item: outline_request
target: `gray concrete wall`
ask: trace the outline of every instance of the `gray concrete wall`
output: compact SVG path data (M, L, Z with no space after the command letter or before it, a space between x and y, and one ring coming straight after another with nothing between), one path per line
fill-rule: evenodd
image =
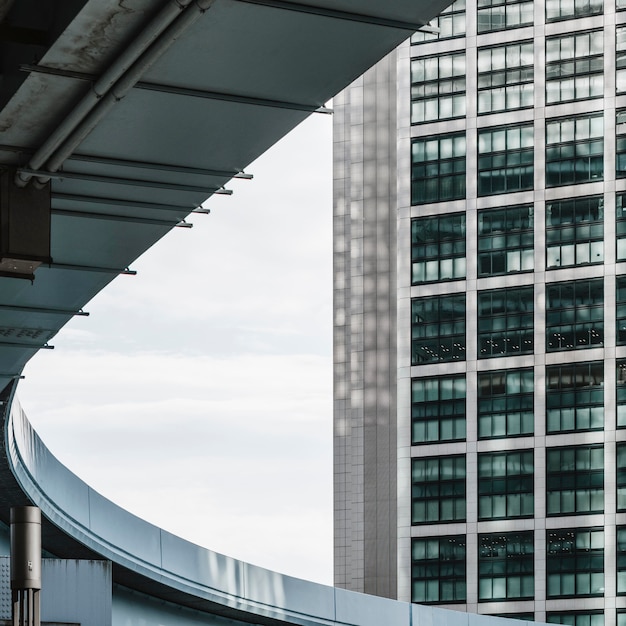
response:
M335 321L334 350L335 366L334 405L335 433L335 584L343 588L396 598L396 474L396 184L396 55L395 51L334 99L335 120L334 155L335 168L334 191L334 308Z

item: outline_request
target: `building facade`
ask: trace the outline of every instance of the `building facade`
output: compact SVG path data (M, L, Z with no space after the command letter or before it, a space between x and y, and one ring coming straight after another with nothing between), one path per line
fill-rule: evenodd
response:
M335 99L335 582L340 587L467 611L583 626L626 626L626 2L610 0L457 0L436 22L440 34L418 33Z

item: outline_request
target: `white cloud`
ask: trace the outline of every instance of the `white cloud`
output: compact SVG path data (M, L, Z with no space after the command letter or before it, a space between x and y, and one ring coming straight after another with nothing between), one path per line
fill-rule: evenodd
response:
M194 230L175 230L134 264L138 277L119 277L86 307L93 315L75 320L55 338L56 351L39 353L29 366L17 392L29 417L53 452L69 467L106 496L144 518L201 545L290 574L331 584L332 530L331 216L330 119L317 115L248 169L255 175L254 181L232 181L235 196L210 200L211 216L193 216Z

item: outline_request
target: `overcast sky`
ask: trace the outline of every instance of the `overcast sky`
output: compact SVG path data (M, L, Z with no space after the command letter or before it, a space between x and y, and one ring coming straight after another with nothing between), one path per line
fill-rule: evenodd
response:
M85 307L91 317L77 318L54 339L55 351L40 351L28 365L17 392L28 417L54 454L92 487L135 514L189 540L222 553L295 576L332 584L332 231L331 116L315 114L246 170L254 175L253 181L232 181L233 197L218 196L206 203L212 214L192 216L193 229L176 229L132 265L138 276L121 276Z

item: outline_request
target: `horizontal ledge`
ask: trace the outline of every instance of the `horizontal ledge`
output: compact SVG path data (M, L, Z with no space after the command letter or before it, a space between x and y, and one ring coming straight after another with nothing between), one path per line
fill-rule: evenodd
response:
M153 83L139 82L134 86L139 89L148 90L177 95L222 101L231 102L247 105L276 108L313 113L320 113L331 114L332 110L322 106L297 103L293 102L240 95L229 93L171 86Z
M122 269L116 268L97 266L91 266L75 264L58 263L54 262L46 266L54 269L58 269L76 271L84 271L100 273L104 273L124 275L135 275L138 273L134 270L130 270L128 267Z
M183 166L165 163L160 163L121 159L76 153L74 153L66 160L80 162L89 162L108 165L142 169L148 169L160 171L168 171L185 174L195 175L216 176L247 180L253 179L253 174L249 174L241 170L226 170ZM0 144L0 152L8 152L28 156L34 154L35 150L28 147L5 144Z
M332 113L332 110L323 106L257 97L231 93L174 86L156 83L151 83L139 81L135 84L134 88L191 97L224 101L233 102L249 105L300 111L311 113ZM91 82L97 79L96 75L80 72L63 70L41 65L24 64L19 67L23 71L52 75Z
M28 168L18 168L17 172L42 178L49 178L59 180L67 179L70 180L80 180L104 183L105 184L115 184L138 187L143 187L163 189L178 191L185 191L211 194L211 193L227 195L231 195L232 191L220 187L206 186L180 185L172 183L165 183L158 181L152 181L137 179L132 179L117 177L71 172L60 171L56 172L50 172L43 170L35 170Z
M236 1L279 9L348 21L409 31L415 31L425 25L421 22L412 22L370 15L355 13L339 10L291 2L284 0L238 0ZM381 5L385 5L384 1Z
M52 215L56 215L79 218L107 221L127 222L151 225L174 227L180 223L180 220L162 220L151 218L143 218L139 217L81 211L52 208L51 211Z
M161 171L166 171L184 174L206 176L226 177L231 178L244 179L248 180L253 178L253 174L247 174L240 170L225 170L182 166L170 164L103 157L75 153L68 158L68 161L84 162L123 167Z
M193 212L196 207L192 206L172 205L164 205L146 202L85 195L75 194L58 193L52 192L52 199L57 201L57 199L84 203L134 208L151 210L175 212L183 212L186 214Z
M59 309L44 307L33 307L1 304L0 307L0 312L5 310L26 312L30 313L49 314L67 315L76 316L89 316L89 313L82 310Z
M45 349L54 349L54 346L47 343L41 344L36 344L25 342L20 342L0 341L0 346L4 347L25 348L29 348L34 350Z

